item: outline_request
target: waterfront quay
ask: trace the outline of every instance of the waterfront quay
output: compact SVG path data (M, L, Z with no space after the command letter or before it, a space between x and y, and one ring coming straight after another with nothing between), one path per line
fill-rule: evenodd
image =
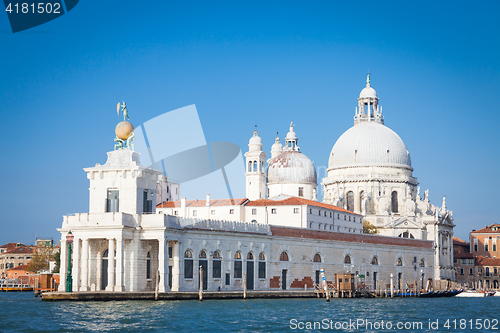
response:
M190 300L199 299L199 292L172 292L158 293L157 298L155 292L117 292L97 291L95 292L54 292L42 293L41 297L43 301L113 301L136 300ZM312 290L302 290L300 291L247 291L245 294L244 291L229 291L203 292L203 299L232 299L255 298L312 298L318 295Z

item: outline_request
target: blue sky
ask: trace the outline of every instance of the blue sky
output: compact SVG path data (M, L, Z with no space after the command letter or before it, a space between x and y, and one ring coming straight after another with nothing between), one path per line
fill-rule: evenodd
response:
M105 162L105 153L113 148L114 127L119 120L115 113L116 102L126 100L133 124L140 124L164 112L196 103L207 142L235 142L244 151L256 123L268 153L278 130L283 139L291 120L295 123L301 149L318 167L327 165L329 153L338 137L353 124L354 109L369 68L385 117L385 124L399 134L410 151L414 172L423 190L430 188L430 201L439 206L445 194L448 208L454 211L456 236L467 239L469 230L499 221L495 211L500 183L498 179L500 103L497 97L500 90L500 2L494 1L470 2L398 2L268 1L183 2L179 1L81 1L72 11L51 22L23 32L12 34L6 13L0 15L1 66L0 71L0 118L3 124L0 205L0 244L15 241L33 243L35 236L57 238L63 215L88 211L88 181L82 168Z

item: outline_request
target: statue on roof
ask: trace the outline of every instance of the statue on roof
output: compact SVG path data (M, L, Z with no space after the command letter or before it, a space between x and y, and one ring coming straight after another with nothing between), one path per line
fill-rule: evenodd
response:
M123 104L121 106L119 102L117 106L117 112L118 116L121 110L123 112L124 120L124 121L129 120L128 111L126 105L126 104L123 100ZM120 111L120 107L122 108Z

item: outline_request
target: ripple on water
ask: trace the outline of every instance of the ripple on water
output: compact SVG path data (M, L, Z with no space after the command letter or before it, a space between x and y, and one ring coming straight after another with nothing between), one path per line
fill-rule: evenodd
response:
M305 322L317 322L325 319L340 322L361 319L373 322L378 321L419 321L427 325L429 320L439 319L441 324L447 319L491 319L498 318L497 310L500 306L500 297L480 298L447 298L425 299L414 298L382 299L333 299L327 304L324 299L280 299L224 300L182 301L62 302L42 302L31 293L0 293L0 332L146 332L253 332L257 331L276 332L290 331L290 319ZM379 330L359 330L355 332L382 332ZM417 332L437 332L434 330L424 329ZM455 330L451 329L446 332L464 332L464 330ZM343 330L350 333L355 330Z

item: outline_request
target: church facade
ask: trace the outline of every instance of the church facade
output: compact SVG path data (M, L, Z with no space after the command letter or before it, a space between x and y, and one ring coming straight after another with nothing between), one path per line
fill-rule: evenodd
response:
M384 125L384 119L376 92L371 86L368 75L366 87L360 92L354 118L354 126L341 135L333 147L329 157L327 176L323 179L324 195L324 202L361 214L370 222L376 226L382 235L427 240L432 240L435 245L435 274L437 278L450 279L454 278L453 257L453 212L447 209L445 197L440 207L431 204L429 198L429 190L425 190L423 199L411 166L410 154L400 137L393 131Z

